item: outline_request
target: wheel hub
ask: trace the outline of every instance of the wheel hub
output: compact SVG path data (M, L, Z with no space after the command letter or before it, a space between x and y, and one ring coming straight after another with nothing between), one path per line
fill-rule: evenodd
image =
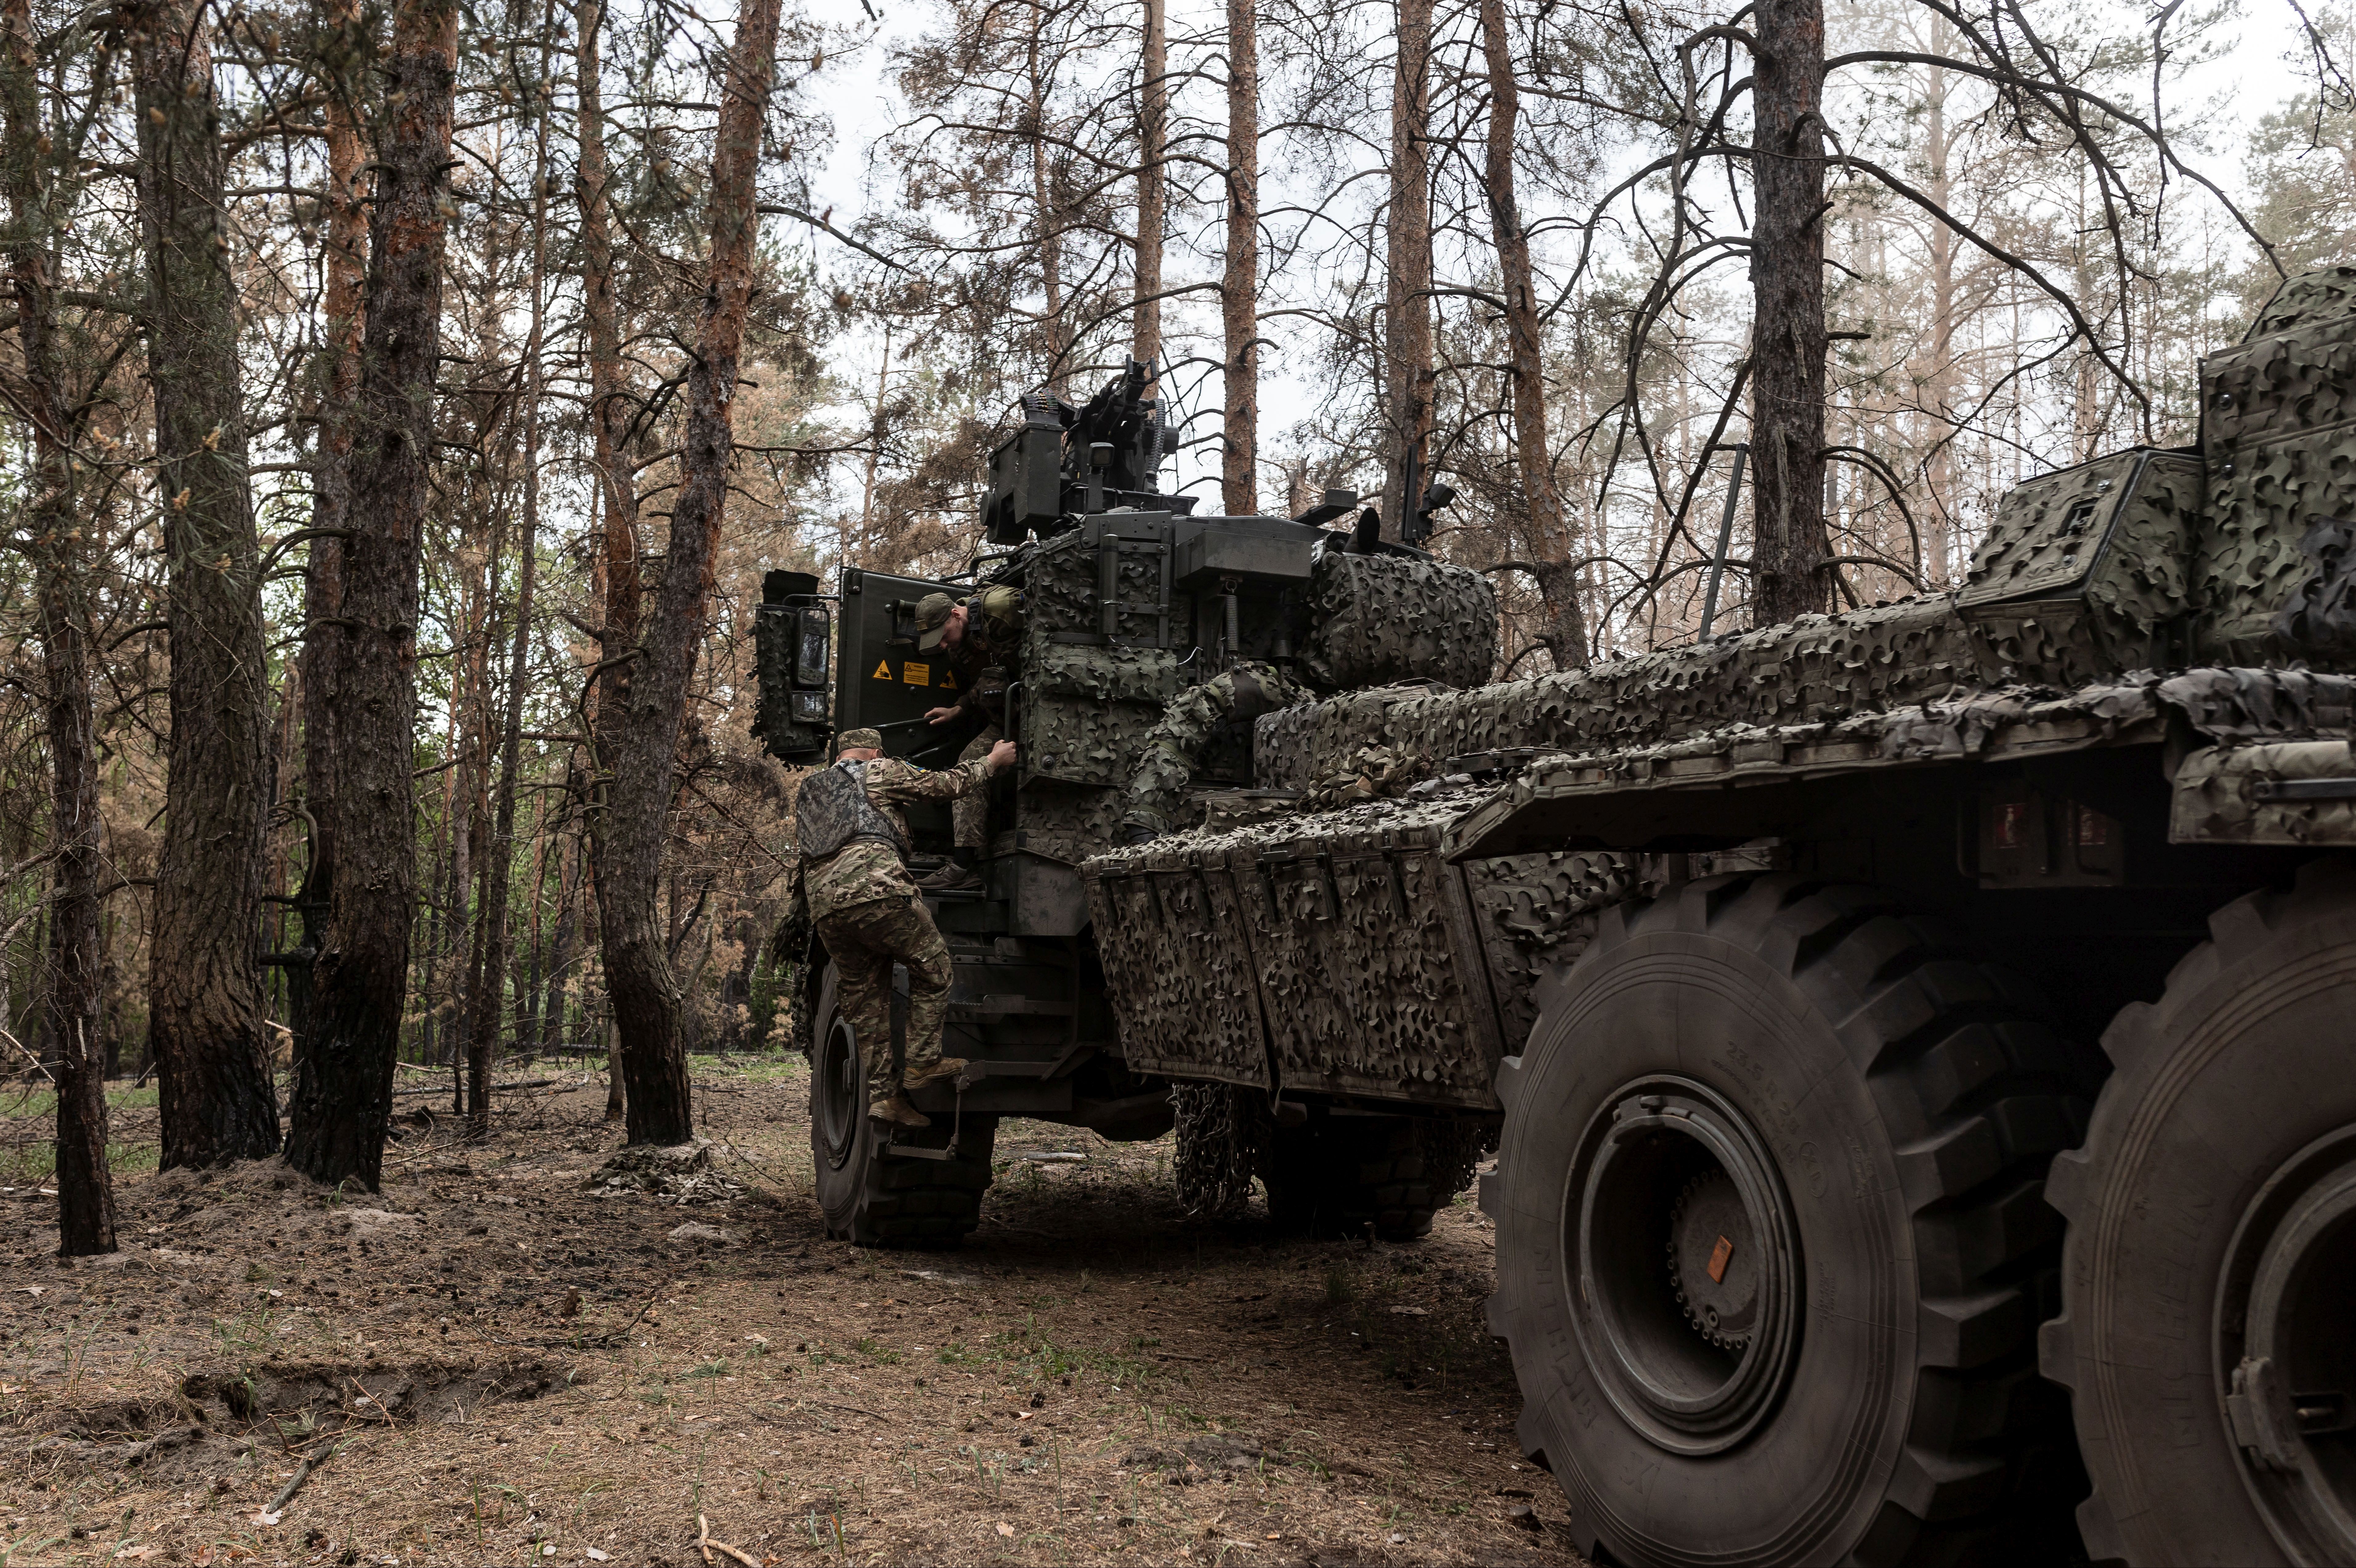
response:
M1740 1351L1748 1346L1758 1307L1759 1272L1755 1241L1739 1189L1723 1169L1713 1169L1693 1176L1679 1195L1670 1219L1667 1255L1672 1287L1688 1322L1705 1340L1719 1349Z
M1786 1387L1796 1358L1803 1279L1796 1229L1782 1181L1764 1141L1733 1104L1697 1082L1663 1075L1634 1081L1612 1096L1582 1135L1565 1193L1567 1293L1584 1359L1604 1393L1633 1428L1664 1450L1690 1456L1719 1452L1739 1443L1757 1426Z
M2247 1208L2229 1250L2215 1314L2220 1392L2245 1482L2273 1533L2297 1561L2356 1561L2356 1343L2348 1333L2348 1303L2356 1297L2356 1126L2321 1137L2286 1163Z
M816 1103L821 1151L831 1169L841 1170L849 1161L855 1147L864 1108L864 1083L855 1035L847 1019L836 1011L819 1046Z

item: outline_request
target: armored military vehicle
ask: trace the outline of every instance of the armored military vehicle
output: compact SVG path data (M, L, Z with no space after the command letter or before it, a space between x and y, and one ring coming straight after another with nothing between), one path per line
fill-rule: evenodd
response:
M1152 491L1147 438L1105 443L1086 411L1040 402L994 460L990 531L1033 607L1019 732L1027 753L985 898L952 905L966 1051L989 1062L927 1150L867 1147L848 1040L817 996L820 1166L831 1222L860 1238L955 1231L987 1175L988 1116L1015 1110L1140 1135L1194 1105L1198 1160L1258 1174L1277 1217L1415 1233L1471 1147L1495 1139L1478 1197L1496 1226L1492 1328L1508 1341L1526 1401L1523 1444L1561 1483L1580 1546L1601 1562L1685 1564L2077 1560L2151 1563L2356 1563L2356 268L2294 279L2201 372L2199 444L2129 451L2029 481L2008 495L1962 589L1505 684L1480 685L1489 606L1465 575L1365 529L1333 530L1355 497L1296 520L1196 518ZM1328 696L1263 716L1205 771L1200 825L1141 844L1112 844L1103 800L1162 699L1238 651L1290 661ZM844 576L841 670L834 721L868 722L912 687L892 619L930 584ZM778 679L771 710L822 686L824 615L813 588L761 613L811 629L819 659Z

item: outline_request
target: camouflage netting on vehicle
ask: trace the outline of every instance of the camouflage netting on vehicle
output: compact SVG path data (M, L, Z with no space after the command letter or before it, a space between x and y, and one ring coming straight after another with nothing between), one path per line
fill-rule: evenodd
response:
M2301 798L2285 787L2327 780L2340 785L2356 776L2356 758L2346 740L2270 742L2203 748L2185 757L2173 782L2169 837L2176 843L2275 844L2329 848L2356 844L2356 797Z
M2158 684L2160 699L2183 712L2195 730L2220 740L2276 739L2349 732L2352 726L2351 705L2356 705L2356 677L2301 669L2206 668L2190 670Z
M2343 316L2356 310L2356 266L2341 266L2304 273L2286 279L2254 319L2244 338L2244 343L2298 328L2321 319Z
M1163 650L1044 644L1034 648L1034 661L1024 667L1019 711L1022 774L1026 784L1037 777L1102 787L1123 787L1137 764L1144 741L1179 687L1175 656Z
M1031 699L1026 691L1021 712L1021 774L1026 786L1034 777L1110 789L1124 786L1163 709L1157 705L1094 701L1074 698Z
M2201 500L2201 464L2193 453L2137 448L2024 483L2006 494L1995 522L1977 549L1957 606L1972 624L1984 660L2004 673L2066 686L2106 678L2122 670L2167 665L2169 631L2189 610L2187 569Z
M2300 549L2315 569L2275 621L2275 634L2286 643L2340 664L2356 655L2356 526L2344 519L2331 518L2318 520L2300 541Z
M1125 796L1118 788L1065 784L1048 778L1026 783L1017 796L1016 831L1012 836L1001 835L995 854L1017 848L1044 854L1075 866L1110 844L1117 834Z
M1588 750L1650 743L1738 723L1759 725L1826 721L1859 711L1920 701L1979 683L1983 661L1967 624L1944 595L1835 616L1805 616L1787 624L1566 672L1457 692L1390 690L1355 693L1262 717L1255 732L1256 784L1304 790L1357 769L1365 747L1389 747L1441 760L1497 749Z
M1266 1180L1271 1173L1270 1151L1276 1130L1266 1093L1229 1083L1177 1083L1171 1092L1175 1113L1176 1155L1172 1174L1181 1204L1190 1213L1215 1219L1234 1219L1248 1207L1254 1177Z
M1023 805L1020 827L1055 836L1074 860L1109 841L1119 818L1116 801L1108 818L1103 802L1060 799L1035 810L1031 792L1036 780L1086 786L1097 793L1125 787L1150 731L1181 685L1175 655L1159 646L1121 645L1161 641L1166 622L1166 559L1161 552L1123 548L1122 528L1158 540L1168 518L1141 513L1132 524L1101 518L1108 527L1076 530L1044 542L1029 556L1024 573L1025 616L1019 716ZM1115 581L1115 643L1103 642L1100 590L1108 567Z
M1575 961L1595 932L1599 912L1641 891L1637 858L1612 852L1540 852L1467 861L1462 868L1495 991L1505 1053L1513 1055L1526 1040L1536 1019L1532 990L1546 969Z
M1168 532L1168 514L1113 514L1036 545L1024 565L1024 668L1036 667L1043 651L1076 635L1093 637L1101 635L1104 558L1111 557L1115 638L1128 644L1163 642L1166 617L1183 615L1184 605L1168 603L1166 551L1119 548L1123 530L1158 542Z
M1084 867L1097 937L1130 1066L1270 1087L1270 1072L1283 1086L1494 1110L1491 1082L1501 1045L1473 911L1462 880L1438 857L1444 827L1486 792L1460 784L1308 817L1181 835L1096 857Z
M1495 667L1499 613L1494 587L1483 574L1443 562L1419 558L1354 554L1330 549L1321 551L1312 569L1309 595L1312 626L1301 668L1313 685L1335 690L1426 678L1461 688L1487 681Z
M1070 697L1099 702L1147 703L1158 709L1179 693L1180 676L1176 656L1167 650L1049 644L1037 647L1021 671L1025 696L1034 700L1044 697Z
M2201 367L2203 451L2210 485L2193 582L2202 609L2200 656L2217 663L2254 664L2296 657L2311 651L2284 642L2275 624L2317 568L2299 547L2318 517L2356 517L2356 315L2350 311L2351 273L2343 270L2291 282L2260 316L2258 325L2290 324L2206 357Z

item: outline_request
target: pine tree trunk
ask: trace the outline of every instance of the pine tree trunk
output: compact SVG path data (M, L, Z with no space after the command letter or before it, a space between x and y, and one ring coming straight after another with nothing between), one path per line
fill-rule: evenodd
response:
M434 416L458 8L451 0L398 0L389 51L380 62L391 104L389 130L378 152L368 312L352 460L353 537L346 542L342 610L348 639L336 746L337 869L327 936L314 990L315 1043L297 1076L286 1158L318 1181L379 1187L415 904L412 778L421 537L432 496Z
M149 987L150 1026L160 1081L161 1168L209 1168L276 1153L281 1139L256 955L266 813L270 713L237 338L237 287L230 271L225 196L227 160L212 80L210 28L203 7L187 0L166 0L135 12L132 58L141 153L138 195L147 271L146 323L168 587L170 728L164 832L157 869Z
M1151 364L1161 354L1163 238L1166 218L1168 112L1166 0L1143 0L1143 12L1137 220L1131 355Z
M324 104L328 185L324 301L326 325L322 389L312 483L314 528L332 531L308 541L300 674L304 760L303 802L307 817L308 853L297 905L309 964L288 970L294 1008L296 1072L312 1039L310 999L317 955L324 948L335 865L335 734L346 635L340 623L344 547L339 532L349 528L352 512L349 467L353 439L352 412L358 391L362 334L367 211L359 188L362 150L353 82L347 74ZM334 59L359 59L361 16L355 0L337 0L329 14L338 34Z
M1258 343L1259 77L1256 0L1227 0L1227 144L1226 249L1222 292L1225 411L1222 469L1223 506L1229 516L1248 516L1257 513L1257 450L1258 417Z
M541 969L542 996L539 1040L543 1052L567 1042L569 1021L566 1002L567 972L572 962L572 948L575 934L576 903L579 894L581 852L577 843L570 859L563 855L561 841L557 849L559 859L559 887L555 926Z
M28 0L0 0L5 54L5 172L10 208L9 270L16 307L18 386L32 432L34 467L21 501L25 531L36 543L33 562L52 777L50 845L55 855L48 927L51 982L43 1029L55 1043L56 1155L60 1253L76 1257L116 1251L114 1202L106 1155L107 1116L99 1033L101 979L99 880L102 866L92 689L88 569L79 523L70 443L75 423L65 385L54 315L54 224L46 194L56 189L38 115L42 87Z
M1754 292L1751 467L1753 481L1753 624L1773 624L1827 608L1829 551L1823 507L1826 338L1823 279L1823 125L1824 25L1820 0L1762 0L1757 15L1753 176L1757 208L1751 260Z
M665 952L656 902L682 719L705 626L733 452L733 407L757 230L755 184L766 104L774 74L780 0L744 0L719 115L710 199L712 220L710 273L687 385L685 430L666 562L625 711L614 717L595 825L602 837L598 880L604 955L627 1091L627 1131L630 1143L677 1144L693 1136L680 997Z
M1023 133L1028 143L1043 298L1044 383L1050 391L1060 391L1072 368L1067 362L1068 325L1066 320L1058 203L1046 130L1046 77L1041 55L1046 12L1043 9L1031 14L1026 70L1027 91Z
M498 586L501 580L507 531L487 483L474 486L480 506L471 509L477 519L487 517L487 539L476 600L478 613L468 622L466 696L466 728L461 750L467 763L455 773L464 781L466 801L466 873L457 880L460 905L472 911L463 926L466 951L449 1029L458 1114L469 1116L474 1136L487 1136L490 1064L487 1044L479 1051L475 1022L486 999L489 932L497 915L489 901L489 881L497 857L493 846L490 795L494 698L489 668L490 648L498 625ZM492 434L487 419L476 432L478 447L487 448ZM496 272L496 256L487 260L486 272ZM498 976L490 974L487 986L497 987Z
M1955 275L1956 242L1952 229L1933 218L1928 229L1933 293L1931 363L1919 381L1933 415L1926 432L1931 442L1924 475L1928 500L1923 567L1925 590L1944 590L1951 579L1951 531L1958 512L1954 470L1954 340L1956 322ZM1950 88L1945 69L1930 67L1925 101L1925 147L1929 162L1926 193L1942 210L1952 210L1951 149L1946 112ZM1952 27L1942 18L1933 18L1930 48L1941 54L1953 47Z
M1397 57L1393 85L1385 334L1386 479L1380 512L1387 532L1397 539L1430 484L1426 448L1432 420L1433 345L1431 320L1432 249L1430 217L1429 66L1432 30L1431 0L1397 0Z
M1517 476L1527 508L1526 535L1548 624L1538 635L1558 670L1586 667L1589 658L1575 556L1577 543L1564 512L1548 440L1540 318L1535 297L1531 253L1516 202L1515 155L1518 100L1504 0L1482 0L1481 16L1490 100L1484 180L1505 298Z
M484 953L470 1041L471 1130L477 1138L489 1136L489 1087L509 961L509 888L512 863L516 790L536 566L539 447L547 222L548 119L543 112L538 121L533 208L530 321L524 352L522 514L513 640L480 919L485 923Z
M528 944L519 947L514 986L518 1012L514 1040L519 1051L537 1052L540 1037L540 990L546 949L543 938L543 917L547 861L550 847L541 813L536 811L532 830L532 865L529 886L530 917Z
M643 613L635 483L623 443L632 413L622 373L619 315L615 293L608 170L604 138L600 49L604 0L581 0L578 9L577 80L578 128L576 190L580 208L584 305L588 347L593 464L600 478L604 521L599 563L604 609L600 659L590 710L593 813L601 800L610 756L623 742L622 719L627 709ZM602 837L592 831L584 835L589 877L602 905L605 877ZM610 1085L607 1120L621 1120L622 1076L617 1061L609 1061Z

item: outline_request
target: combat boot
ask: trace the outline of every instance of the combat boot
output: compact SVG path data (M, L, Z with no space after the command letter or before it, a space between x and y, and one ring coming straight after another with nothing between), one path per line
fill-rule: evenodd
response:
M978 866L958 864L952 861L916 880L916 886L926 891L940 891L978 890L983 884Z
M891 1126L911 1129L924 1128L931 1125L930 1119L909 1102L903 1093L869 1107L870 1119Z
M911 1090L948 1079L953 1079L965 1071L969 1063L967 1059L943 1056L927 1066L912 1070L904 1074L904 1087Z

